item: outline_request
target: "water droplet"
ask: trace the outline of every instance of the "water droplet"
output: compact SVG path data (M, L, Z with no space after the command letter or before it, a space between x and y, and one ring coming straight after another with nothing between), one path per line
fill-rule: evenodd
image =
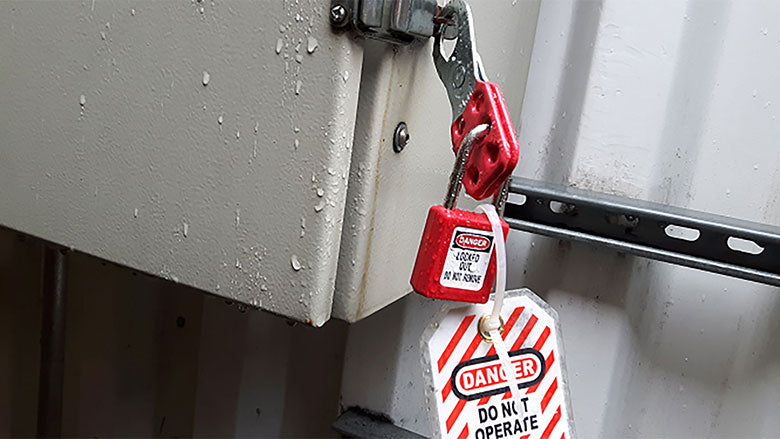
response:
M100 34L101 39L105 41L106 39L106 35L105 33L101 31Z
M295 57L295 61L300 64L301 64L303 60L303 56L299 54L298 53Z
M280 54L282 50L283 46L283 42L282 38L279 38L276 43L275 52L278 54Z
M768 35L768 28L762 28L761 30L761 34L765 36Z
M687 363L689 360L689 358L688 357L684 357L684 361Z
M347 82L350 76L349 71L344 71L342 75L342 78L345 83Z
M297 150L298 150L299 146L299 139L296 138L294 141L294 149Z
M757 97L758 92L755 88L752 92L752 96L753 98Z
M314 207L315 212L321 212L324 208L325 204L324 200L319 201Z
M293 254L291 258L291 265L293 269L293 270L297 271L301 270L302 266L297 256Z
M263 283L260 287L260 290L264 292L267 291L268 291L268 287L264 284Z
M286 29L285 28L284 24L280 24L279 27L279 31L280 33L284 33Z
M185 220L182 225L182 231L183 235L185 238L189 236L188 235L189 228L188 224Z
M298 80L295 85L295 94L298 95L300 94L301 89L302 85L302 81L300 80Z
M316 189L316 193L318 197L322 197L324 196L324 192L323 188L319 187Z
M136 12L135 9L132 9L130 10L131 16L135 16Z
M138 218L139 211L138 208L135 208L133 213L133 217L136 218Z
M259 130L259 122L256 122L256 123L254 127L254 133L257 134Z
M108 29L110 29L110 22L106 22L105 24L105 28Z
M300 132L300 128L296 126L297 127L294 127L293 131L296 133Z
M308 37L307 44L307 51L310 55L311 54L316 50L318 46L318 42L316 38L312 37Z
M236 139L239 139L240 137L240 130L237 130L236 133Z
M206 13L205 12L205 8L204 7L200 7L199 9L199 13L202 14Z
M217 120L218 124L221 125L222 125L224 120L222 115L220 115Z
M86 103L86 98L84 94L80 95L79 100L80 106L84 107Z
M758 164L754 164L753 166L753 170L758 170L759 168Z
M235 212L235 225L237 229L240 225L240 210L238 207Z
M210 80L210 75L208 72L204 71L202 77L202 82L203 86L207 86Z

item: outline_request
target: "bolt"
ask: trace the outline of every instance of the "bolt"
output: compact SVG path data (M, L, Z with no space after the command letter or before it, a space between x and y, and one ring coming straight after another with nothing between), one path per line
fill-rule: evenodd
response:
M396 127L393 139L393 148L394 152L399 153L406 147L409 141L410 137L407 125L405 122L400 122Z
M336 4L331 7L330 12L330 18L331 22L334 26L341 27L345 25L347 21L348 16L346 8L340 4Z

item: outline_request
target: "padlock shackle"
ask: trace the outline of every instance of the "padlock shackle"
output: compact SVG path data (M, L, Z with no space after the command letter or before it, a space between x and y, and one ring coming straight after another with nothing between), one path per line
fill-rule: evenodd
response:
M447 192L443 206L448 209L455 208L462 184L463 177L466 169L465 165L468 159L473 145L475 141L489 130L490 125L486 124L480 124L475 127L464 136L457 154L454 168L450 176Z

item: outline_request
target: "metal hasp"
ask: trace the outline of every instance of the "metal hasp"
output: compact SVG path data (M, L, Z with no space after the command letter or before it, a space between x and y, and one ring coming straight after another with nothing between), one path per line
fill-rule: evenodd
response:
M470 8L464 0L452 0L441 10L438 19L445 21L439 24L440 28L434 40L433 57L437 72L447 91L452 111L452 120L455 121L464 111L468 102L474 91L477 79L485 81L487 80L474 44L475 38L473 20ZM443 52L443 40L455 40L454 48L448 58Z
M331 3L331 20L335 27L345 27L347 22L351 24L353 28L366 37L385 41L394 44L407 44L417 39L426 39L434 35L434 19L437 9L437 0L334 0ZM336 19L343 16L345 19Z
M584 242L631 254L763 283L780 287L780 228L676 207L593 192L521 178L513 178L510 183L510 193L524 195L527 199L521 204L510 200L506 205L504 218L511 228L561 239ZM682 236L674 230L684 231Z

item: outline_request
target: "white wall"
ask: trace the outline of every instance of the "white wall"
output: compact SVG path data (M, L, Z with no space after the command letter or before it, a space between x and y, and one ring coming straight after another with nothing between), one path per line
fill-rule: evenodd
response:
M517 175L731 216L780 226L780 160L778 110L780 90L777 74L780 63L780 3L769 1L579 1L543 0L522 114L515 114L522 150ZM561 319L575 420L580 437L776 437L780 422L775 413L780 402L780 346L772 340L780 335L780 292L777 288L513 231L509 238L510 287L529 286L556 308ZM399 424L424 434L429 432L422 402L422 377L416 360L421 329L437 307L415 295L350 328L345 370L360 369L362 381L392 382L391 397L381 397L362 390L344 372L344 405L355 404L385 412ZM390 326L401 335L376 345L369 338ZM480 51L501 49L480 45Z

